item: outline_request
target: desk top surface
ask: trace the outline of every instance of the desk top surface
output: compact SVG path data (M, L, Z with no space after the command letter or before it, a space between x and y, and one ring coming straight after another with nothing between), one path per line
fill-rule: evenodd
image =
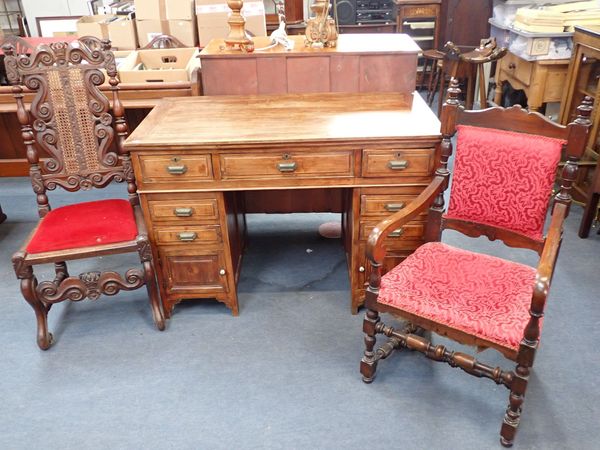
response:
M319 56L337 54L372 54L383 53L387 54L394 53L418 53L420 48L411 37L406 34L396 33L382 33L364 34L341 34L338 38L337 46L333 48L311 48L304 45L304 36L291 35L287 37L294 42L294 48L288 52L281 44L270 48L271 37L253 37L256 49L253 53L246 53L238 51L226 50L223 39L212 39L199 54L201 59L224 56L246 58L252 57L295 56Z
M316 94L265 95L257 96L213 96L163 99L159 103L127 139L126 145L130 150L154 148L158 149L189 147L225 147L258 144L270 144L304 142L350 142L358 140L378 140L410 138L440 138L440 122L418 93L413 95L412 108L406 95L393 93L320 93Z

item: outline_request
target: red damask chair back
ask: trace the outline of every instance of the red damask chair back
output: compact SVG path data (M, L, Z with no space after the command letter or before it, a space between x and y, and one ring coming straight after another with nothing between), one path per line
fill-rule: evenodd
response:
M127 180L131 201L135 203L137 198L129 156L123 150L122 144L128 133L123 107L118 95L118 80L114 56L110 49L110 42L94 39L94 45L84 44L79 41L50 43L40 45L29 55L18 54L12 45L4 46L6 72L17 102L17 113L20 124L29 162L33 188L37 196L39 214L42 218L50 209L46 191L61 187L69 191L104 187L112 181L122 182ZM114 118L110 112L111 104L99 87L105 83L106 75L112 95ZM25 107L23 99L24 89L35 92L29 112ZM40 149L49 156L40 162Z

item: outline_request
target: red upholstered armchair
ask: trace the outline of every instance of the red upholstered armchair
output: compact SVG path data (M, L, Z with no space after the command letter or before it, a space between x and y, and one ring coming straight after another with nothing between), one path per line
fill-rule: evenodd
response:
M360 368L365 383L373 382L378 362L400 347L416 350L437 361L443 361L472 375L491 379L510 390L509 403L501 429L501 444L511 446L515 436L530 372L539 343L544 309L561 241L563 223L569 211L571 185L577 170L577 160L583 153L590 121L591 99L585 98L576 121L565 127L551 122L538 113L529 113L519 107L466 111L458 103L458 85L453 79L442 115L442 152L441 163L431 184L408 206L378 224L369 236L367 252L372 268L366 299L367 310L363 325L366 347ZM441 232L448 227L472 237L486 236L491 240L499 239L509 246L535 250L540 256L537 268L458 248L440 242ZM425 243L395 268L381 277L382 262L386 252L384 244L387 235L428 209ZM487 365L467 354L451 351L442 345L434 345L420 334L424 330L429 330L466 345L495 349L517 364L513 371ZM567 162L562 173L562 185L554 200L550 225L545 237L543 227L561 151L566 152ZM444 192L449 182L448 159L453 151L451 139L458 129L457 148L448 210L444 212ZM406 328L396 329L381 322L380 313L390 313L408 320ZM376 337L379 333L388 336L388 341L376 349Z
M102 294L113 295L122 290L132 290L146 285L154 321L160 331L165 325L160 303L151 251L140 208L129 155L122 148L128 132L123 106L119 99L116 65L109 41L96 40L92 47L73 40L70 44L59 42L40 46L30 55L16 55L13 45L4 46L6 71L17 103L17 114L27 152L32 186L36 196L40 221L25 244L13 257L13 265L24 297L34 310L37 318L37 343L43 351L52 344L52 336L47 327L47 314L53 304L66 300L78 301L85 298L96 299ZM115 271L85 273L70 277L65 261L125 252L138 252L143 268L129 269L123 277ZM74 204L51 210L46 192L60 187L71 192L82 189L101 188L113 182L126 182L130 199L113 199ZM56 276L53 280L38 283L33 271L33 265L54 263ZM103 69L109 78L113 116L109 112L111 105L99 88L106 78ZM29 111L24 102L23 86L34 92Z

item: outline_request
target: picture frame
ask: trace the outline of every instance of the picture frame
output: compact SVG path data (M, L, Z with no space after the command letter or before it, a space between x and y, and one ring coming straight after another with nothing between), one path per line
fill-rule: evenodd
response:
M75 34L77 30L77 21L83 16L44 16L42 17L36 17L36 23L38 35L41 37L54 37L56 33L62 33L59 35Z

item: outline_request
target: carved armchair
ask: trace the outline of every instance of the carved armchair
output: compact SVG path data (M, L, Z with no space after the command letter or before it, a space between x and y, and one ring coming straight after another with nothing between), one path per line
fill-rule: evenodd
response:
M363 324L366 348L359 367L365 383L373 382L379 361L386 358L396 349L406 348L417 351L434 360L447 363L477 377L486 377L510 390L509 403L501 429L501 444L511 446L515 437L530 372L539 343L544 310L561 241L563 225L571 202L570 190L577 170L577 160L583 153L590 121L591 99L587 98L579 108L577 121L566 126L554 124L538 113L529 113L519 107L505 109L496 107L478 111L463 110L458 101L458 83L453 78L442 116L442 150L441 163L431 184L408 206L379 223L369 236L367 252L372 268L366 296L366 314ZM470 237L486 236L491 240L499 239L508 246L533 250L541 256L537 268L447 245L440 241L443 229L454 229ZM389 233L400 228L429 208L424 244L395 268L381 277L382 262L386 253L385 240ZM465 345L495 349L517 365L512 371L484 364L470 355L449 350L444 345L435 345L421 335L424 330L432 331ZM555 197L547 236L543 236L543 228L561 150L566 152L567 161L562 174L562 186ZM444 191L449 183L448 160L452 153L452 137L458 130L457 149L448 210L444 211ZM407 320L406 328L384 325L379 313L389 313ZM376 335L386 335L388 340L376 349Z
M102 294L113 295L122 290L132 290L146 285L154 321L160 331L166 326L160 304L151 251L140 208L130 158L122 146L128 132L123 105L119 99L117 72L109 41L103 41L94 51L77 41L68 44L63 42L41 45L30 55L15 55L14 46L4 46L7 74L17 105L17 114L26 148L32 186L36 196L40 221L20 250L13 257L13 265L24 297L34 310L37 320L37 343L43 351L52 344L52 334L48 332L47 314L53 304L64 300L79 301L85 298L96 299ZM127 252L138 252L142 267L130 269L123 276L113 271L84 273L78 276L70 276L65 261ZM68 205L51 210L46 192L59 187L71 192L104 187L113 182L125 182L129 199L110 199ZM33 268L36 264L54 263L55 279L38 283ZM101 70L106 69L112 93L112 116L110 102L99 89L105 78ZM23 86L35 92L29 111L23 100ZM40 158L40 149L49 157Z

